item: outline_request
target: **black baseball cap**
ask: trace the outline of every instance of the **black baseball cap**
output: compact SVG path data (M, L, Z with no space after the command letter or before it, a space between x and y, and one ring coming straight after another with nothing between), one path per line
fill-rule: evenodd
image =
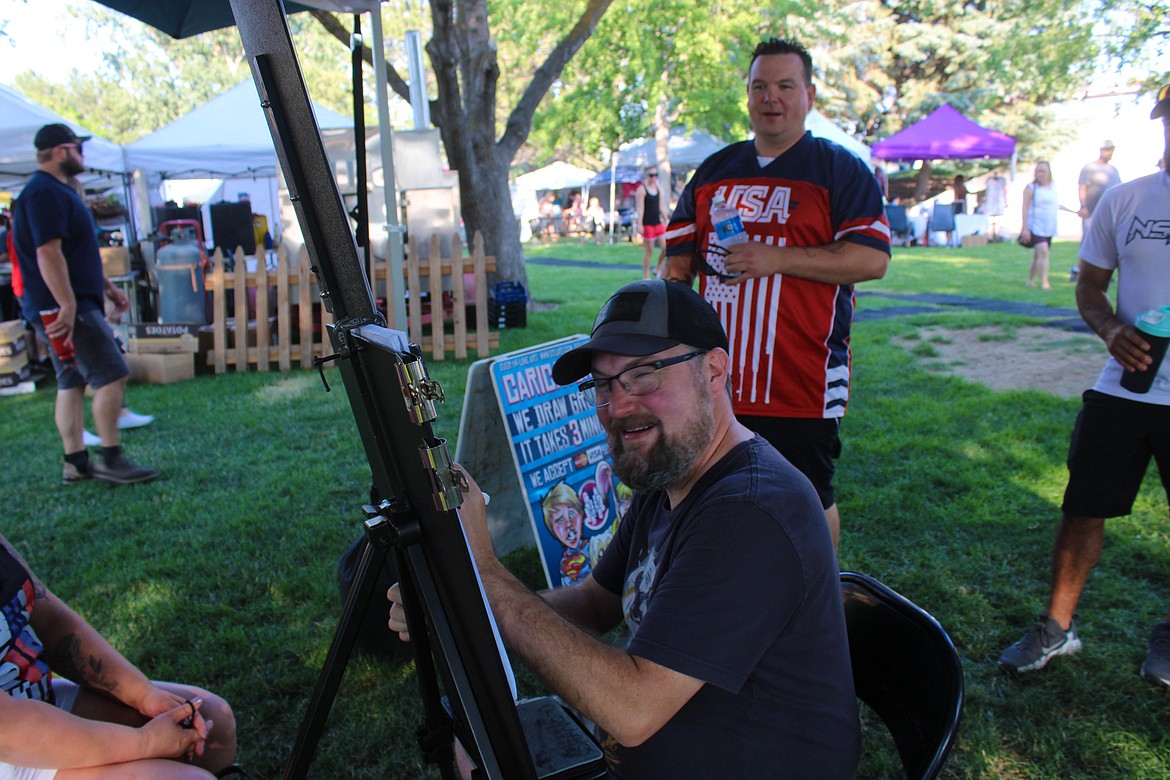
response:
M47 124L39 129L35 136L34 143L37 150L42 151L54 148L61 145L74 143L79 144L83 143L91 138L91 136L78 137L71 128L64 124L59 123Z
M591 373L593 353L602 352L628 356L650 355L680 344L685 344L701 349L728 348L728 339L713 307L689 286L681 283L659 280L641 280L622 287L603 305L594 323L590 340L561 356L553 365L552 376L560 385L567 385Z
M1161 87L1157 94L1156 104L1151 113L1151 119L1155 119L1170 116L1170 83Z

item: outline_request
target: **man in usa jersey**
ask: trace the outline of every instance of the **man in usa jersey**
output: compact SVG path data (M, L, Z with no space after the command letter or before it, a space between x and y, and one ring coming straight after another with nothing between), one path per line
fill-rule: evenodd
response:
M878 184L866 165L843 148L805 131L805 120L815 98L810 54L800 44L773 38L760 43L753 53L746 98L754 138L725 147L703 162L684 191L667 229L666 279L691 284L697 276L701 295L716 309L731 341L733 407L740 421L763 436L811 480L819 495L836 544L840 523L833 486L835 463L840 454L839 423L847 407L851 369L850 334L854 311L854 283L884 277L890 258L890 235ZM716 241L710 217L710 203L716 195L739 212L750 241L724 248Z

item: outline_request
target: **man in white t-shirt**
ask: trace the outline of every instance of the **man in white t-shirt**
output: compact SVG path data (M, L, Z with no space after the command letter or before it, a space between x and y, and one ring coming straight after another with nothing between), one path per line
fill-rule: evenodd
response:
M1170 175L1165 164L1159 172L1109 189L1102 197L1080 249L1076 297L1081 316L1107 345L1110 357L1092 389L1086 392L1071 438L1068 465L1070 474L1062 506L1062 518L1054 546L1052 586L1047 613L1023 638L1002 652L999 666L1020 673L1042 668L1053 656L1076 653L1082 648L1072 618L1088 576L1101 555L1105 518L1129 515L1152 456L1156 460L1164 489L1170 494L1170 359L1154 365L1148 341L1133 324L1146 311L1170 305ZM1170 686L1170 611L1153 630L1141 676L1150 681ZM1159 90L1151 118L1162 120L1165 136L1164 163L1170 163L1170 83ZM1149 392L1138 394L1125 389L1120 382L1127 373L1157 371ZM1116 311L1106 295L1115 270L1119 272Z

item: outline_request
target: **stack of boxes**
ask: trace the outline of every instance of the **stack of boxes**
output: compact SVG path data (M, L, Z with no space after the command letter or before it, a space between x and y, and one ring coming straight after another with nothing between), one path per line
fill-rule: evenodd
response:
M10 392L30 392L36 389L31 380L25 324L21 319L0 323L0 391Z
M131 370L130 381L164 384L195 378L195 354L198 348L198 325L190 323L136 323L129 326L129 350L126 358Z
M526 328L526 310L528 299L528 295L524 287L519 282L511 281L496 282L492 287L492 292L488 305L489 325L499 329L512 328Z

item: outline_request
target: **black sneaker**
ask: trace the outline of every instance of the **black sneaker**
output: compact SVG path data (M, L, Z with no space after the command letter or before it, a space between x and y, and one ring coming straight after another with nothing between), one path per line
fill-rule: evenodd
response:
M147 482L157 477L159 472L147 467L137 465L127 459L120 453L109 460L99 457L92 463L92 471L95 478L105 481L118 484L134 484Z
M1163 622L1155 626L1148 644L1148 653L1140 671L1141 676L1148 681L1170 686L1170 623Z
M81 469L69 462L64 463L62 478L62 484L71 484L92 479L94 476L92 463L87 461L85 469Z
M1071 622L1068 632L1063 630L1057 621L1046 615L1038 622L1018 641L1003 651L998 662L999 668L1021 673L1041 669L1055 656L1073 654L1080 651L1082 644L1076 633L1075 620Z

